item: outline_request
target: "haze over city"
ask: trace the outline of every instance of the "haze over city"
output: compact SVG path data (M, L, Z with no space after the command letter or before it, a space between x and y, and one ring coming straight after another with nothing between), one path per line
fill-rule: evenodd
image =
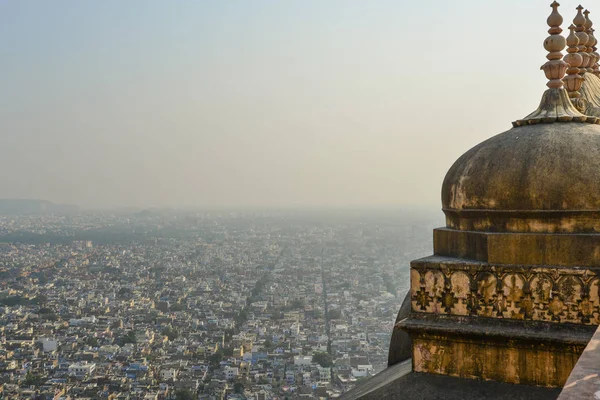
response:
M199 1L127 0L0 1L0 262L0 399L188 400L386 400L403 399L570 400L597 397L600 380L600 62L593 4L539 0L374 0Z
M422 204L438 207L440 182L451 163L473 144L509 128L511 122L536 107L545 82L537 67L546 60L542 45L547 29L544 19L534 18L547 1L396 1L194 2L139 1L16 1L0 3L0 48L3 60L2 94L0 98L1 144L0 149L0 197L41 199L90 207L335 206L395 206ZM564 2L563 10L575 10L576 2Z

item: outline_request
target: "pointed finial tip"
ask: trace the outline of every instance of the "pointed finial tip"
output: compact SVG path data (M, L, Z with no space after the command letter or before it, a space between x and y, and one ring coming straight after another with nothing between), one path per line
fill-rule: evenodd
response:
M579 10L583 10L584 9L581 5L577 5L579 6L575 9Z
M523 119L512 123L515 127L539 123L549 123L559 121L563 122L569 121L597 123L600 119L595 117L588 117L580 112L568 98L575 92L581 87L583 80L581 69L577 67L582 63L583 58L580 52L587 51L588 35L584 32L591 27L585 27L586 19L580 11L584 9L580 4L577 8L578 14L569 28L571 34L566 39L559 34L563 31L560 27L563 20L557 9L559 3L554 0L550 6L554 9L546 21L551 28L547 31L550 35L544 42L544 47L548 52L547 61L541 68L544 72L548 80L547 86L549 90L545 92L539 108L534 112ZM565 60L562 59L562 51L567 43L569 47ZM567 70L569 74L567 78L563 79ZM566 85L568 90L561 89ZM583 43L579 46L580 38Z

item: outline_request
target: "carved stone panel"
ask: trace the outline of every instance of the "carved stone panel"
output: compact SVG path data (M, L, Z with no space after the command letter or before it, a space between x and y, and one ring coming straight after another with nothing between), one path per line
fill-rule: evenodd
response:
M446 262L442 264L420 260L411 267L411 302L414 312L454 315L468 315L486 317L596 325L600 323L600 281L599 270L561 267L556 268L495 265L484 263Z

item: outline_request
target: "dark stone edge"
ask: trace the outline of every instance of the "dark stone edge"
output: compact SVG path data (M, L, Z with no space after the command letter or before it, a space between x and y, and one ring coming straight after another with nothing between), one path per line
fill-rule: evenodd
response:
M593 335L597 327L564 323L559 324L540 321L521 321L482 317L456 316L439 315L413 312L410 317L397 323L394 328L403 330L409 333L443 334L459 338L484 338L504 341L534 343L586 346Z

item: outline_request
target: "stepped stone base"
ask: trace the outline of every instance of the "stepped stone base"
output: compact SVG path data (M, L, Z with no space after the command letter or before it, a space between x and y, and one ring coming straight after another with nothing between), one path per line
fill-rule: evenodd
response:
M595 327L536 322L501 320L490 318L483 318L425 315L416 313L397 324L396 328L409 332L413 342L413 371L447 375L464 378L491 380L510 383L549 387L562 387L594 332Z
M600 235L507 234L474 233L437 229L436 234L436 255L413 261L411 265L411 311L409 316L396 324L396 328L408 333L412 341L413 371L467 378L477 378L509 383L549 387L562 387L600 321L600 268L589 265L534 265L511 264L512 254L523 254L500 251L496 253L503 263L491 262L495 241L512 243L497 246L504 249L519 248L519 243L540 240L544 243L540 248L547 248L548 241L575 243L580 240L584 243L595 242ZM440 243L463 246L471 258L480 250L487 262L441 255L449 249ZM533 249L530 254L521 257L536 257ZM580 252L580 260L584 260L586 252Z

